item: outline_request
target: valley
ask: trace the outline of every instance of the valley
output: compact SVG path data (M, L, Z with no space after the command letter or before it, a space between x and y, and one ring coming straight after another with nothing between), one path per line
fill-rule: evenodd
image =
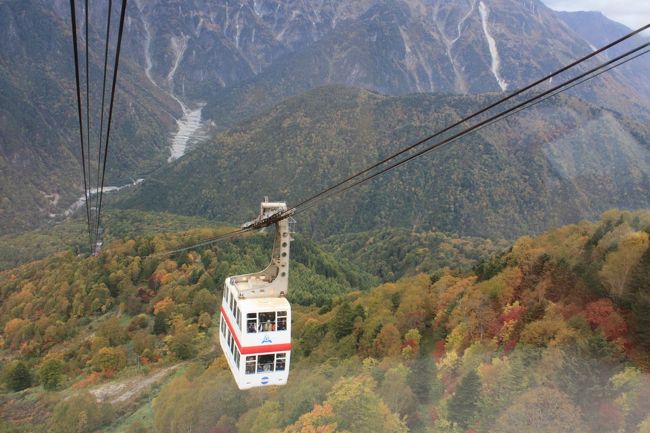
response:
M648 167L650 131L646 124L595 107L576 98L560 96L527 111L526 116L516 116L445 147L396 171L307 213L298 220L305 232L317 238L339 233L364 231L389 226L441 231L496 239L511 238L586 218L591 220L610 207L644 208L650 205ZM222 221L242 221L248 219L260 193L296 202L450 123L493 100L494 95L472 96L415 95L391 98L371 92L335 86L321 88L290 99L259 116L211 139L165 172L119 198L116 207L158 211L178 208L182 214L210 217ZM239 167L250 167L254 177L243 171Z

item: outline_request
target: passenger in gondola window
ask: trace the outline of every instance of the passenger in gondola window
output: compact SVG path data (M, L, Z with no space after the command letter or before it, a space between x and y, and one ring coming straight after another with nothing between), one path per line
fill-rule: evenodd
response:
M286 317L279 317L278 319L277 326L277 330L279 331L283 331L287 330L287 321Z
M255 356L247 356L246 358L246 362L245 373L248 374L254 374L255 372L256 363Z
M247 316L247 331L250 333L254 333L256 332L257 322L257 314L255 313L248 313Z
M269 372L273 371L273 367L275 359L274 353L269 355L259 355L258 358L258 373L265 372Z
M276 360L276 371L284 371L286 366L286 355L284 354L278 354Z
M265 322L263 323L270 322L275 322L275 312L266 312L264 313L259 313L259 316L260 322Z

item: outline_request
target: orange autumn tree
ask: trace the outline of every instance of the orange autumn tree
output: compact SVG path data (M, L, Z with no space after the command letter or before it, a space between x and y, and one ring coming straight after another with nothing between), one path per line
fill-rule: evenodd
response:
M154 306L154 315L157 315L162 312L167 313L171 311L175 304L173 300L171 298L167 297L157 302Z
M374 349L376 357L388 357L397 356L401 351L401 339L399 331L391 322L382 327L374 342Z
M585 311L586 318L592 329L600 329L603 334L610 342L626 335L628 330L627 324L621 315L615 309L614 305L610 299L600 299L587 305Z
M337 432L337 425L332 406L327 403L322 405L316 404L313 410L303 415L293 424L285 428L284 433L333 433Z

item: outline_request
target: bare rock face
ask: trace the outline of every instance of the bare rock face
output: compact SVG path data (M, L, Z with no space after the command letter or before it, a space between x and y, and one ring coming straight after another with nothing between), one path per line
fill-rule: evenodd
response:
M489 1L468 0L456 2L414 0L346 2L340 1L270 1L256 0L213 2L195 0L190 2L140 2L133 18L134 34L147 27L154 55L153 72L155 76L169 80L175 75L187 92L192 88L208 91L210 84L214 89L229 87L248 80L292 56L304 57L309 52L328 54L312 65L322 71L323 84L340 83L367 86L389 94L438 91L458 93L476 93L488 91L502 91L521 84L589 50L588 44L571 32L557 16L538 1L521 2L511 0ZM297 69L298 75L310 72Z
M132 35L129 43L131 56L138 59L147 48L152 58L151 67L152 75L174 89L179 93L195 99L203 99L222 88L230 87L254 77L284 55L308 46L330 32L339 21L358 14L366 2L284 1L277 0L271 1L256 0L215 2L204 0L186 1L140 1L130 8Z
M614 37L605 37L594 44L586 36L590 31L575 30L560 14L549 9L537 0L466 0L455 2L435 0L370 0L358 2L330 1L236 1L212 2L195 0L190 2L142 2L132 8L130 56L143 59L145 50L149 53L151 74L160 85L191 101L208 102L204 115L223 127L234 124L286 98L322 85L337 84L364 88L391 95L425 92L468 94L514 90L587 53ZM648 98L631 89L640 83L640 74L633 69L602 77L598 85L581 89L578 94L589 100L627 114L643 113L649 105Z

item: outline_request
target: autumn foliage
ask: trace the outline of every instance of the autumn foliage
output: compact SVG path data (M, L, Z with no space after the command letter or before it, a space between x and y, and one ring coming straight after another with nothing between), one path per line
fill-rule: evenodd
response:
M324 274L314 273L302 262L296 284L301 304L294 302L290 383L281 389L270 388L239 393L215 342L221 282L226 275L240 271L248 256L237 249L210 249L158 260L136 254L145 246L175 244L172 237L117 243L98 258L82 258L64 254L0 275L0 323L4 354L23 362L12 380L3 381L30 392L39 384L55 402L59 391L72 393L135 374L182 362L184 367L152 399L149 424L132 428L177 433L188 431L302 433L364 432L413 433L567 432L584 433L595 431L635 433L649 426L647 404L650 399L650 382L642 360L648 359L650 300L650 254L643 248L650 217L642 213L608 212L599 223L584 222L516 240L510 249L469 270L447 269L386 282L369 290L323 276L337 273L332 264L311 257ZM96 428L106 421L104 408L83 396L78 402L88 413L88 420L73 429ZM44 428L65 430L64 413L77 413L66 403L49 406L59 415ZM330 281L334 291L313 294L304 288L311 284L320 288ZM267 259L261 243L250 248L261 253L248 262L252 266ZM624 276L614 263L627 263ZM628 247L635 249L634 255L621 252Z

